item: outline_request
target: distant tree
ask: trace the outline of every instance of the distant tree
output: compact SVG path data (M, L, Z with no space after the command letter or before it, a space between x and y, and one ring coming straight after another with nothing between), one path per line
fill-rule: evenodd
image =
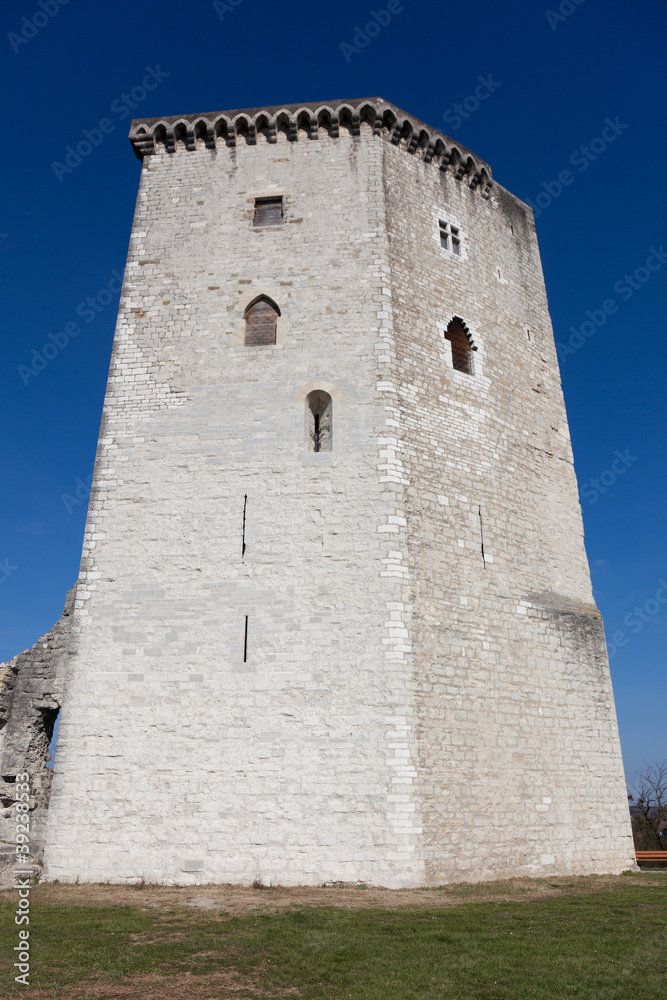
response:
M627 795L632 806L632 826L636 850L667 850L667 834L660 835L667 827L667 762L649 764L638 773L638 779L634 787L634 794Z

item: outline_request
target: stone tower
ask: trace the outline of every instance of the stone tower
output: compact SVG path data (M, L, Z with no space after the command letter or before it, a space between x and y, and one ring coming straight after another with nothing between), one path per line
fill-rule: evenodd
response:
M77 594L46 845L47 879L308 884L358 880L395 887L540 874L621 872L634 862L618 734L601 618L593 602L565 410L531 209L492 180L489 166L443 135L379 98L134 121L130 136L142 173L113 351Z

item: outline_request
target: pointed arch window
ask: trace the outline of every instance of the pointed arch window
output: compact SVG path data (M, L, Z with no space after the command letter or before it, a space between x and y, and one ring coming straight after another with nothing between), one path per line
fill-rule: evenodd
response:
M246 346L255 346L272 345L276 343L277 321L280 314L280 310L274 301L266 296L260 296L247 307L245 314L245 338L244 342Z
M473 368L472 347L463 323L459 318L455 318L450 321L445 335L447 340L451 342L452 356L452 364L454 369L469 375L473 375Z

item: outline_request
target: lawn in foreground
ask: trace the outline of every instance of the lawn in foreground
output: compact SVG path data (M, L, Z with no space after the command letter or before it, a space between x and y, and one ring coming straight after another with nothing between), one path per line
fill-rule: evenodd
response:
M435 904L427 909L347 909L313 906L242 916L175 906L160 908L45 905L35 901L31 908L31 940L34 950L30 990L14 985L6 972L0 985L1 997L27 994L52 998L175 997L299 997L312 1000L560 1000L571 997L589 1000L623 1000L645 995L655 1000L667 999L667 879L631 876L608 891L523 902L468 903L444 909ZM0 946L7 957L15 941L12 902L3 897Z

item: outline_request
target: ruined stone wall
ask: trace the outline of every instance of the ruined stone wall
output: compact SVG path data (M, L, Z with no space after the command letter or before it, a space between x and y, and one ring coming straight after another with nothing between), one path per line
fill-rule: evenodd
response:
M36 861L41 860L53 770L45 766L54 725L61 705L69 646L71 618L76 588L72 588L68 593L62 617L35 645L0 666L0 870L15 859L13 846L15 838L14 786L17 773L28 773L30 777L30 840L31 852Z

